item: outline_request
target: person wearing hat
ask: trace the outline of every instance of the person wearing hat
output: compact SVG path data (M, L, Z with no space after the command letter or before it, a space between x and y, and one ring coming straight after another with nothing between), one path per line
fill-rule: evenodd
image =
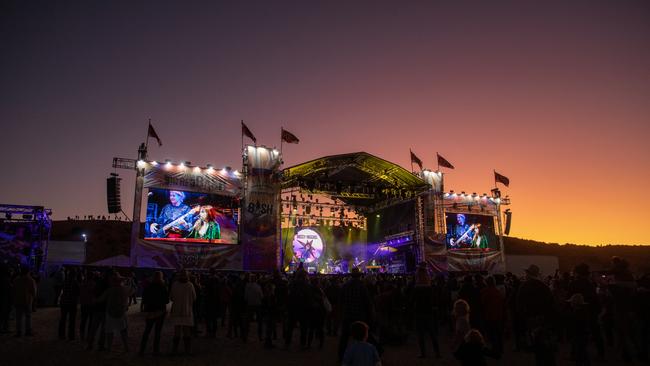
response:
M602 359L604 356L605 350L603 337L600 326L598 317L600 313L601 308L598 295L596 289L596 284L592 280L589 266L584 262L575 266L573 272L574 276L573 280L569 283L569 296L581 295L584 302L586 302L585 309L589 318L588 327L597 349L598 355Z

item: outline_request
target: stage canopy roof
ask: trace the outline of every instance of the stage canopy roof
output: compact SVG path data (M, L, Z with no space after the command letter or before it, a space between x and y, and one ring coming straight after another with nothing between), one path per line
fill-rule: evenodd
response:
M323 157L283 169L283 188L299 187L304 191L331 195L349 204L367 206L390 197L403 197L412 196L416 193L428 189L427 183L419 177L398 165L365 152L357 152Z

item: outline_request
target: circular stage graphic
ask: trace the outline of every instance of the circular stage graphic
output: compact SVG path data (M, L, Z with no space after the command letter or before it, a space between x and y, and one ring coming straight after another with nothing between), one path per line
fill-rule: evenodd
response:
M311 229L301 229L294 235L293 244L293 251L296 258L300 261L306 263L310 263L318 260L324 251L324 244L319 234L315 231Z

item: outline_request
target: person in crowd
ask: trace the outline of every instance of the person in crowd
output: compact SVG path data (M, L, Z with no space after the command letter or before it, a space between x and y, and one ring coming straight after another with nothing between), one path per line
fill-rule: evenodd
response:
M462 283L458 292L458 298L466 301L472 310L472 312L470 315L470 322L473 328L481 328L480 319L480 291L475 283L474 276L468 275L463 278Z
M415 276L415 285L412 291L411 297L411 301L413 308L413 313L415 317L415 323L418 336L418 342L420 353L419 358L426 358L425 336L429 336L431 340L434 353L437 358L441 358L437 334L437 320L435 316L435 303L434 294L431 282L432 281L426 267L420 266L417 270Z
M309 317L309 325L307 347L311 347L314 337L319 341L319 349L322 349L324 344L324 326L326 314L331 311L331 305L325 295L317 278L313 278L310 285L311 293L310 299L311 303ZM329 310L325 308L329 306Z
M275 286L273 281L269 280L264 282L263 287L263 291L262 308L263 318L265 321L265 327L264 348L274 348L273 341L273 336L276 328L277 306L277 299L275 291Z
M204 318L204 293L200 274L190 274L189 279L195 290L196 299L193 303L193 324L191 330L192 336L196 337L200 334L199 325Z
M310 299L312 292L309 284L307 281L307 272L301 269L296 272L293 280L289 286L287 305L287 321L284 338L285 342L285 348L289 348L291 343L294 329L296 324L300 324L300 344L302 349L306 349L307 345L310 311L310 307L312 303Z
M496 356L500 357L503 352L503 340L507 310L505 298L496 286L496 282L495 277L491 276L486 279L486 287L481 290L481 299L482 323L489 343Z
M92 320L89 332L88 339L87 350L92 350L95 344L95 337L99 331L98 348L100 351L104 350L105 342L106 308L106 300L101 296L109 289L109 280L112 275L112 271L107 271L101 276L96 276L93 297L92 313L91 318Z
M12 307L13 297L12 281L11 274L9 267L5 265L0 265L0 334L7 333L9 332L9 325L10 315Z
M596 285L591 278L590 268L586 263L582 263L574 267L573 273L575 278L569 282L568 291L569 297L579 293L587 304L583 306L589 317L588 328L597 350L598 355L600 359L604 359L605 355L605 348L604 341L598 317L601 312L601 308Z
M608 291L611 295L612 300L613 320L616 345L620 354L625 362L632 362L632 346L636 343L636 339L633 337L634 333L633 315L636 289L637 285L633 275L629 269L629 263L625 259L618 257L612 257L611 281L608 287Z
M340 308L339 304L340 294L341 288L337 279L331 278L328 283L325 289L325 293L329 302L332 306L332 311L326 315L326 327L328 336L334 336L338 335L338 330L339 326L338 322L340 317Z
M381 359L375 346L367 342L369 329L368 325L365 323L360 321L356 321L350 324L349 334L351 335L353 341L347 346L342 359L342 366L381 366Z
M241 333L243 313L245 309L245 281L240 277L234 275L230 277L230 284L232 287L232 295L229 309L228 338L237 337Z
M462 343L454 353L454 357L459 360L462 366L482 366L487 365L486 356L491 357L493 356L490 350L486 348L484 339L479 330L471 329L465 336Z
M341 297L340 301L342 314L342 330L339 342L339 348L338 350L339 360L342 360L348 341L351 324L357 321L367 324L371 323L373 310L372 301L367 288L361 280L361 274L358 268L354 267L351 272L351 278L343 287L341 291Z
M113 338L115 334L119 334L122 341L124 351L126 354L129 350L127 332L128 325L127 318L127 311L129 306L128 302L132 292L131 286L124 283L128 280L121 276L118 272L114 272L110 278L110 288L100 297L99 301L106 301L105 325L106 339L106 349L110 352L112 348Z
M129 286L131 290L131 294L129 298L129 306L133 304L136 306L137 302L138 282L136 277L135 272L131 272L125 281L127 286Z
M173 348L171 353L176 354L180 343L181 335L183 338L185 354L191 354L191 330L194 324L193 304L196 299L196 292L194 286L190 281L188 272L184 270L177 273L177 279L173 282L170 293L170 298L172 302L172 306L170 314L170 320L174 326Z
M568 329L571 342L571 355L575 362L576 366L586 366L590 365L589 355L587 349L589 338L589 334L592 329L590 325L591 319L591 310L585 301L582 293L575 293L569 298L568 302L570 309L568 320Z
M253 318L255 318L257 322L257 332L258 338L261 342L263 339L263 330L262 311L261 307L263 298L263 293L262 289L257 281L257 276L254 274L248 274L246 277L246 283L244 289L244 297L246 309L244 315L244 320L241 337L244 342L247 342L249 332L250 324Z
M143 292L142 302L144 307L144 311L146 315L146 322L140 345L139 354L143 355L145 351L151 330L155 328L153 346L153 355L160 355L160 343L161 333L166 313L166 306L169 301L169 296L162 272L156 271L153 275L151 280Z
M550 289L544 282L540 280L541 274L540 268L535 265L531 265L525 270L526 278L520 287L517 296L517 310L523 322L529 342L528 346L535 354L537 365L555 365L555 353L557 348L552 329L555 319L555 312L556 306Z
M211 271L209 276L206 281L204 281L203 291L204 295L205 313L206 336L212 338L216 338L218 320L221 313L221 303L219 295L220 293L220 282L214 271Z
M36 296L37 290L36 283L32 277L28 267L22 267L20 270L20 274L14 281L14 287L13 302L15 311L16 323L16 337L20 337L24 334L26 336L32 336L32 309Z
M75 340L77 307L79 300L79 286L78 275L74 267L68 267L66 271L65 277L59 303L61 312L58 331L59 339L66 339L66 323L67 321L68 337L69 340Z
M454 323L454 331L453 336L451 342L451 346L452 350L457 350L464 340L465 336L471 330L470 321L470 306L466 301L462 299L457 299L453 306L452 316Z
M94 273L89 271L82 279L79 289L80 317L80 328L79 332L81 340L86 340L86 336L89 332L92 324L93 302L93 294L95 290L95 277Z

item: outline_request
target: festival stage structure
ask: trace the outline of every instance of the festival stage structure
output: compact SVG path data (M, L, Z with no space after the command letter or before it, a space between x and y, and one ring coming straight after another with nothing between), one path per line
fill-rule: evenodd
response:
M502 214L501 207L510 203L496 188L487 194L444 191L444 173L436 171L411 172L398 165L364 152L327 156L282 169L282 153L274 148L249 145L243 147L243 169L239 171L229 168L199 167L187 162L158 162L147 159L146 146L141 146L138 160L116 158L113 166L136 170L134 221L131 240L130 265L139 267L293 271L300 266L311 272L332 274L349 272L355 266L367 271L405 273L414 271L418 263L425 262L434 271L483 271L498 272L504 270ZM146 218L140 222L140 206L146 197Z
M20 205L0 204L0 258L4 264L25 266L37 272L41 270L46 261L51 227L51 210L40 206L28 206Z

